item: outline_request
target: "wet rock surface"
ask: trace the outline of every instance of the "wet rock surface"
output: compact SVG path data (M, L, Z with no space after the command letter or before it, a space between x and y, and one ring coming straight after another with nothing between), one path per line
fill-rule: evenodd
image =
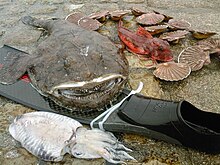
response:
M60 1L56 0L18 0L12 1L0 0L0 46L7 44L31 53L34 49L45 37L43 31L23 25L20 20L21 16L30 15L39 18L47 19L48 18L64 18L72 12L79 11L88 14L106 9L111 11L121 9L128 9L131 7L141 7L147 10L155 10L174 17L174 18L188 20L194 29L213 31L218 33L215 37L220 37L220 20L219 13L220 1L186 0L128 0L121 1L117 0L101 0L97 1L87 0L64 0ZM145 64L140 62L138 58L130 53L125 52L130 64L130 70L129 83L131 87L135 88L140 81L144 81L144 88L141 94L154 97L172 100L178 100L185 99L203 110L207 111L220 113L220 104L219 100L220 96L220 61L211 56L211 64L198 71L192 73L187 79L177 82L167 82L156 79L152 74L152 70L145 69ZM138 160L139 164L178 164L185 165L196 164L211 165L220 164L220 155L211 155L199 152L186 148L147 138L142 136L127 134L122 134L119 137L122 142L134 151L130 154ZM11 138L8 131L8 126L15 116L21 114L35 110L24 107L4 98L0 97L0 160L1 164L19 164L23 165L30 164L38 164L39 160L30 154ZM85 165L90 164L105 164L104 159L89 160L73 159L70 155L66 155L63 161L59 163L44 163L47 164L59 164L72 165L81 164ZM106 23L107 28L101 31L106 35L113 39L114 41L118 41L115 22ZM173 52L176 59L181 50L192 44L186 41L178 45L172 47ZM138 164L132 162L128 164Z

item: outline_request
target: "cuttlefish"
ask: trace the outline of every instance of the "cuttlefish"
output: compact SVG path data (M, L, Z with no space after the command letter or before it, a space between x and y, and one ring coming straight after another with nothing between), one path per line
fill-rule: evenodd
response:
M21 143L21 145L31 153L41 159L45 161L52 161L57 162L62 160L64 155L68 153L72 155L77 158L91 159L98 158L103 158L112 163L123 163L127 160L133 160L135 159L126 152L131 151L118 141L112 133L100 130L101 129L88 129L84 127L77 121L71 118L61 115L53 113L47 112L31 112L16 117L13 122L9 127L9 131L12 136Z

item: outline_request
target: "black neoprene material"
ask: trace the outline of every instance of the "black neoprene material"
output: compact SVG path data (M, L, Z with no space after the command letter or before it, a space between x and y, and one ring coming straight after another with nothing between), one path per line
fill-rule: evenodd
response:
M119 109L118 115L124 120L130 123L136 124L144 126L145 125L152 125L165 124L171 121L171 117L175 121L177 117L175 114L174 115L172 114L177 112L174 111L178 108L178 104L177 102L167 101L156 99L146 98L145 96L141 95L132 95L134 96L128 98L122 105Z

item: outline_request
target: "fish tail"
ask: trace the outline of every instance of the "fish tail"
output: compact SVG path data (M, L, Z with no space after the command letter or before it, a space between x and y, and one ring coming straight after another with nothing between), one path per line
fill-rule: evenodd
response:
M120 29L123 25L123 23L121 19L120 18L118 25L118 26Z
M1 48L0 49L0 83L5 84L12 84L16 82L27 70L31 56L30 56L26 53L18 50L6 45L5 45Z

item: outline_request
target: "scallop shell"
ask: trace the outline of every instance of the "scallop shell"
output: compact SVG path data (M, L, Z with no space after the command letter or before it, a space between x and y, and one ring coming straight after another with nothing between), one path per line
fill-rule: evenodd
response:
M210 57L208 52L203 51L203 49L201 47L197 46L193 46L189 47L185 49L179 54L178 58L178 62L181 63L186 63L190 66L192 71L195 71L200 69L204 66L202 65L206 65L210 63Z
M218 33L213 32L203 31L193 31L192 34L193 37L197 39L206 39Z
M88 30L95 30L99 29L100 25L101 26L103 25L98 21L94 19L88 17L84 17L82 18L78 21L78 25Z
M185 30L179 30L172 32L168 32L162 34L162 36L161 34L159 38L164 40L171 41L179 40L180 39L185 38L185 37L189 32Z
M170 81L177 81L182 80L190 75L191 71L190 67L186 64L182 63L168 62L164 63L162 63L157 65L156 69L153 73L155 76L163 80Z
M144 14L148 13L143 9L135 7L132 7L131 10L132 14L136 16L139 16L143 14Z
M101 22L104 22L106 20L106 16L109 15L109 11L105 10L106 11L102 11L95 13L91 14L87 17L98 20Z
M153 35L161 33L166 31L168 27L167 25L157 25L155 26L151 26L145 27L146 30Z
M163 15L165 17L164 20L165 21L170 21L168 20L173 19L173 17L163 14L157 11L153 10L154 12L154 13Z
M159 23L163 21L165 17L163 15L154 13L146 13L148 14L144 14L136 18L136 20L139 24L146 25L154 25Z
M22 146L28 150L32 154L39 157L44 160L49 161L58 161L62 160L64 154L65 154L63 149L67 148L68 142L74 142L75 138L74 134L75 134L77 128L83 126L79 122L75 120L68 117L52 113L46 112L34 112L28 113L22 115L15 118L13 123L9 126L9 131L13 138L20 142L21 142Z
M76 24L88 30L95 30L99 29L100 25L101 26L103 25L98 21L89 17L84 15L84 14L80 12L75 12L77 13L72 13L68 15L65 19L66 20L67 20L72 23Z
M207 51L211 54L218 53L220 53L220 39L216 39L210 38L212 39L201 41L200 41L196 44L199 46L205 51Z
M84 14L80 12L74 12L76 13L72 13L66 16L65 20L68 20L70 22L78 25L78 21L82 18L85 17L85 14Z
M170 19L168 22L168 24L170 28L179 29L189 29L191 26L192 25L188 22L184 20L180 20Z
M123 16L131 12L129 11L131 10L115 10L117 11L113 11L108 14L110 14L110 18L115 21L116 21L120 20Z

